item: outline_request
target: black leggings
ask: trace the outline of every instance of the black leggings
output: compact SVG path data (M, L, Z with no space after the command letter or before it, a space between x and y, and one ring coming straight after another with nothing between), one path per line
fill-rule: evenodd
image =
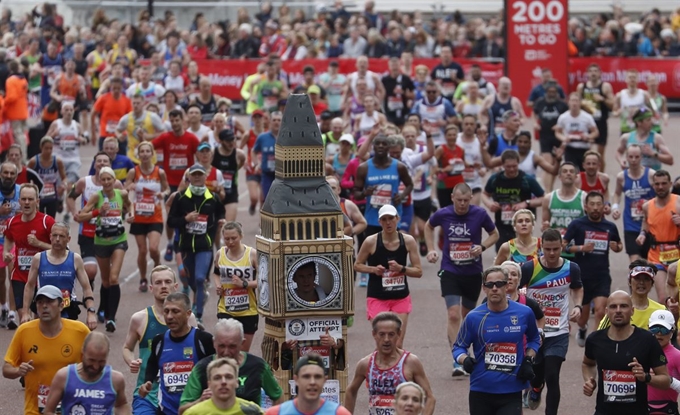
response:
M561 396L559 378L561 367L564 360L560 357L556 356L547 356L542 359L541 362L534 365L535 378L531 382L531 386L537 389L542 388L545 383L547 390L545 402L546 407L545 412L546 415L557 415Z
M483 392L469 391L469 411L470 415L522 415L522 399L521 392L501 394L485 393Z

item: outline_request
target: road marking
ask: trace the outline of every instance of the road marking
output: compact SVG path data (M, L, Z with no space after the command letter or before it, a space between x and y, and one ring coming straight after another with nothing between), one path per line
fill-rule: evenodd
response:
M123 280L119 285L123 286L124 285L131 280L139 276L140 274L139 268L134 271L125 278ZM149 260L148 262L147 260L147 268L151 268L154 264L153 260Z

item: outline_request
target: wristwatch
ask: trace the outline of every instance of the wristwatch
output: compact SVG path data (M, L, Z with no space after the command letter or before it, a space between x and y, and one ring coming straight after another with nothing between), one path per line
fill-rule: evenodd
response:
M242 289L243 287L244 289L248 287L248 281L243 281L242 285Z
M652 377L650 373L645 373L645 376L644 383L650 383L652 379Z
M96 314L96 309L94 307L91 307L87 308L87 310L88 312Z

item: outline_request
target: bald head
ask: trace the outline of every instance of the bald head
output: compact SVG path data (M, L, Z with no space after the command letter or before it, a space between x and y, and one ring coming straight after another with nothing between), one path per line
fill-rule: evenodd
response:
M89 350L93 351L97 350L98 351L105 350L108 352L110 349L110 343L108 338L103 332L93 331L86 336L83 345L83 353Z
M618 290L610 294L607 300L606 312L613 328L618 329L624 329L630 325L633 312L632 300L630 294L622 290Z
M611 293L607 300L607 305L614 302L621 301L627 302L628 304L632 305L632 299L629 293L625 291L621 290L618 290L612 293Z

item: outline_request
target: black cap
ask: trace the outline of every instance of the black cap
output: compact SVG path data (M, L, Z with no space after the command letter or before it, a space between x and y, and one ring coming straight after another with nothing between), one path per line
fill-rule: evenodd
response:
M320 116L321 120L329 120L333 118L333 115L330 111L326 110L327 111L323 111Z
M221 141L231 141L235 140L235 136L233 131L230 129L225 129L221 131L220 132L218 136Z

